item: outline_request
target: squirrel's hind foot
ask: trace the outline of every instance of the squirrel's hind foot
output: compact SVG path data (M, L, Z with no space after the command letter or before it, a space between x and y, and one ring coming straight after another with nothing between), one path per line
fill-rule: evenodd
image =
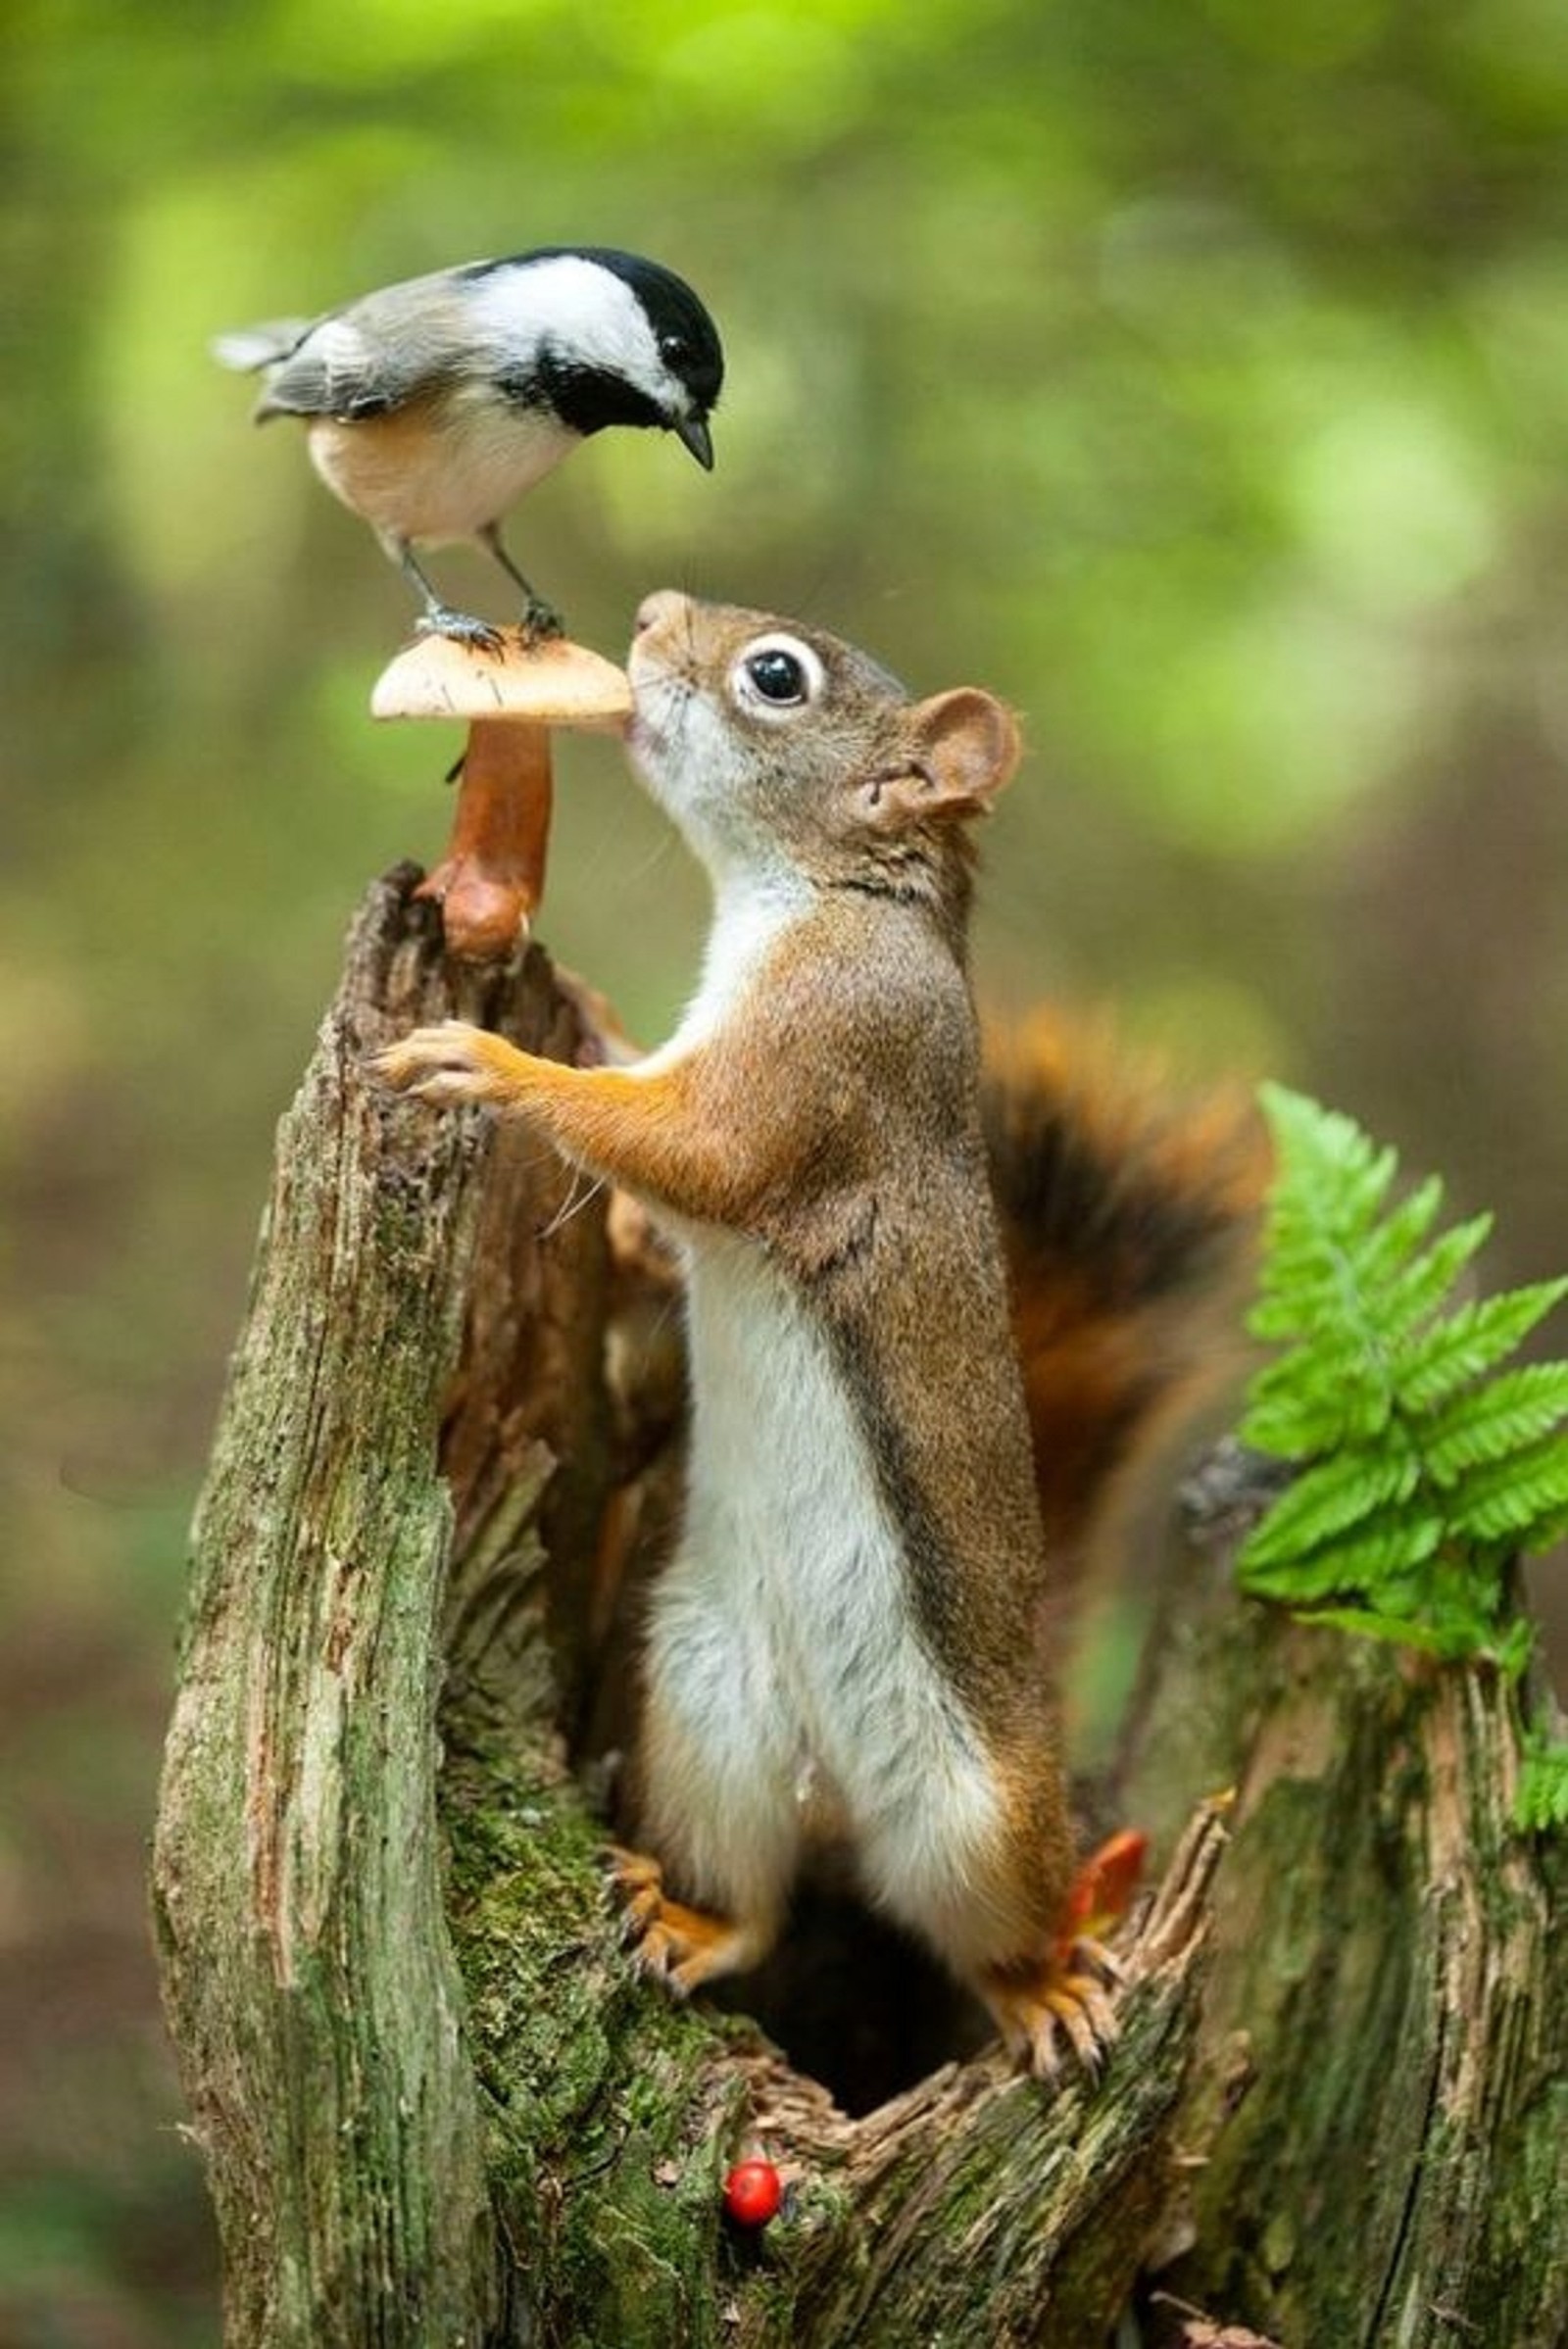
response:
M1106 1955L1092 1943L1074 1943L1064 1957L1055 1951L1030 1969L998 1969L977 1986L1009 2050L1039 2078L1056 2084L1071 2058L1091 2083L1096 2080L1120 2029L1110 1994L1097 1970Z
M1092 2082L1120 2031L1110 1990L1124 1980L1123 1968L1100 1937L1125 1914L1136 1889L1147 1849L1147 1837L1137 1831L1122 1831L1101 1845L1080 1867L1068 1889L1056 1938L1042 1958L991 1969L976 1985L1008 2047L1039 2077L1054 2083L1061 2076L1064 2056L1070 2054Z
M649 1856L612 1846L608 1855L609 1875L625 1903L625 1938L640 1971L662 1982L682 1997L706 1982L746 1970L758 1963L774 1941L773 1928L674 1902L664 1893L660 1863Z

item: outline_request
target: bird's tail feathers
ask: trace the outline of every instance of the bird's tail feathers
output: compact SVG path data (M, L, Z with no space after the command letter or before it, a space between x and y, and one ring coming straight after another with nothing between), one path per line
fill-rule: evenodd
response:
M263 322L221 334L210 343L211 354L219 364L235 371L250 372L280 362L289 356L307 332L311 321L302 318Z

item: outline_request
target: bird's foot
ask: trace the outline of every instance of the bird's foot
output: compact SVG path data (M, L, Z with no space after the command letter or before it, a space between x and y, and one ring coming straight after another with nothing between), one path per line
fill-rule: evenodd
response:
M418 635L436 635L491 656L499 656L505 652L505 632L497 626L476 616L464 613L453 608L437 604L427 608L416 622Z
M544 599L530 592L519 621L520 632L526 645L562 639L564 634L564 620L558 611Z

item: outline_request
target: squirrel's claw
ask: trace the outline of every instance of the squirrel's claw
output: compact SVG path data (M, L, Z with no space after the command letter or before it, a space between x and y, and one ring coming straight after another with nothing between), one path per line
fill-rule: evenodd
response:
M639 1972L658 1980L678 1996L684 1996L705 1982L753 1966L772 1942L772 1931L673 1901L664 1894L660 1864L651 1857L616 1846L607 1854L608 1875L626 1904L624 1938Z
M481 1102L504 1104L514 1099L517 1088L516 1067L527 1058L504 1039L464 1021L449 1020L415 1030L372 1055L367 1065L373 1080L390 1090L411 1094L442 1107Z
M1132 1899L1148 1839L1141 1835L1124 1831L1100 1847L1078 1870L1063 1904L1061 1927L1045 1956L1029 1964L998 1969L978 1986L1006 2043L1041 2078L1054 2083L1060 2079L1068 2053L1092 2083L1120 2031L1110 1989L1126 1979L1123 1967L1098 1936L1122 1915Z
M1036 2076L1054 2084L1061 2080L1070 2057L1091 2083L1098 2079L1105 2057L1119 2034L1119 2023L1111 2000L1102 1983L1075 1964L1072 1970L1063 1970L1054 1953L1029 1974L1012 1973L1008 1979L994 1978L981 1991L1007 2046Z
M465 1091L481 1071L472 1047L477 1032L465 1022L447 1021L416 1030L373 1054L368 1064L371 1077L389 1090L417 1094L428 1101L452 1101L470 1097Z

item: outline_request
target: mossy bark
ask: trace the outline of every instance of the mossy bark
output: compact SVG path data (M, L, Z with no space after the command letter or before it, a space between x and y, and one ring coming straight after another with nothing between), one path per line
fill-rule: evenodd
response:
M597 1049L592 1008L535 954L488 979L452 970L407 872L372 891L352 935L343 985L280 1141L273 1197L196 1537L195 1579L153 1870L168 2009L223 2231L232 2344L1044 2344L1094 2345L1120 2320L1177 2338L1139 2277L1160 2264L1180 2297L1289 2341L1553 2343L1565 2334L1560 2174L1568 1991L1544 1933L1561 1858L1516 1840L1505 1817L1516 1745L1511 1693L1475 1673L1433 1672L1243 1607L1201 1555L1168 1590L1124 1764L1124 1812L1158 1831L1165 1882L1129 1951L1123 2035L1101 2080L1049 2092L989 2055L952 2063L857 2120L785 2063L749 2021L673 2003L631 1972L599 1864L604 1830L565 1755L587 1722L612 1742L643 1534L669 1511L673 1305L667 1286L526 1130L383 1100L364 1080L365 1054L414 1021L459 1013L564 1055ZM789 2181L784 2215L758 2239L721 2218L723 2170L748 2149L765 2150ZM1215 1812L1195 1805L1234 1786L1231 1845Z

